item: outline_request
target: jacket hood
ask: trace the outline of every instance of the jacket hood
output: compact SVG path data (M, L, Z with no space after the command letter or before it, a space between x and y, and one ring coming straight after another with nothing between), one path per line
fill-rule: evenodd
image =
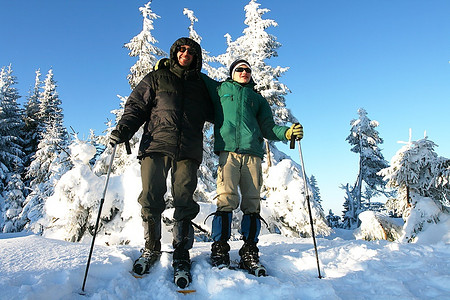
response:
M200 45L196 42L190 38L185 37L181 37L183 38L180 38L174 42L170 49L170 58L173 62L177 64L178 63L177 54L177 47L180 46L187 45L194 49L196 53L194 56L193 61L190 66L189 69L194 69L200 72L202 68L202 51Z

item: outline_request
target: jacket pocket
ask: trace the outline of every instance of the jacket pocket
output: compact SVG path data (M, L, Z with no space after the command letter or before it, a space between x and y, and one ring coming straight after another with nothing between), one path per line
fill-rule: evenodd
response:
M220 97L221 102L233 101L233 95L231 94L225 94Z

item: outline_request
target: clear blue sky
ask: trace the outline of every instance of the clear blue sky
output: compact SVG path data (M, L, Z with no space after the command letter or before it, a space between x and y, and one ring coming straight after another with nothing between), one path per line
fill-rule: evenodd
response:
M275 19L279 26L268 30L282 44L278 57L267 62L272 65L289 66L290 70L280 79L293 91L287 97L287 105L304 126L305 136L302 142L306 173L316 175L325 210L331 208L339 215L345 195L339 186L346 183L353 184L357 176L358 156L350 151L350 146L345 140L349 133L351 120L357 117L357 108L366 108L370 119L379 121L378 130L385 143L380 146L387 161L403 146L396 141L407 141L411 127L413 141L422 138L425 130L430 139L440 146L435 149L440 156L450 157L449 119L450 105L450 0L425 1L421 0L317 0L303 1L281 0L275 1L259 0L260 7L271 9L263 18ZM130 92L126 76L135 59L129 57L123 45L142 30L142 18L138 9L148 1L88 0L67 1L55 0L38 1L34 0L10 1L2 0L0 4L2 15L2 31L0 41L0 66L11 65L19 82L18 87L23 101L34 81L34 71L39 68L44 75L53 67L65 116L65 124L86 137L90 127L100 135L112 110L118 108L119 100L117 94L127 96ZM182 13L184 7L191 9L199 20L196 24L196 30L203 38L202 46L214 55L224 53L226 45L224 35L229 32L234 40L241 35L244 28L244 7L249 1L154 0L151 7L161 18L155 21L153 35L159 41L158 46L167 52L174 41L179 37L188 35L189 20ZM279 147L298 161L298 152Z

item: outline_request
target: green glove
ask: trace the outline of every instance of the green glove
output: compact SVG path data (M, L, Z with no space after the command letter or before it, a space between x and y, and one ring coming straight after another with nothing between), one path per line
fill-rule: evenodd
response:
M290 128L286 131L285 135L287 139L287 140L291 140L292 137L295 137L296 140L299 140L303 138L303 128L301 124L299 123L295 123L297 124L292 124Z

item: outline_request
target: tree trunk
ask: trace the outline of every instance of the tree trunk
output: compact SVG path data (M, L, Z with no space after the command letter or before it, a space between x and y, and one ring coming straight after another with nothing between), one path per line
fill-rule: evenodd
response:
M406 197L407 207L411 207L410 194L410 190L408 185L406 188Z

